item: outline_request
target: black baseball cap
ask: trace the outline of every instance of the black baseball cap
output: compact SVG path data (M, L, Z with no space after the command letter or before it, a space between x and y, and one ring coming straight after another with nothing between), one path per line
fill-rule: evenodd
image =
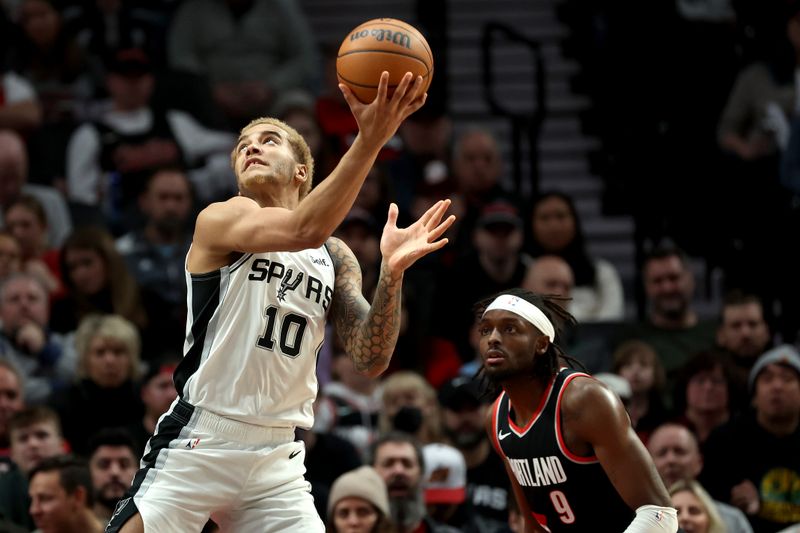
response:
M350 212L346 216L338 228L340 230L344 230L352 225L358 225L362 226L372 233L376 232L379 228L376 219L366 210L357 206L352 208Z
M481 210L478 218L476 222L476 227L487 228L494 225L506 225L521 228L523 225L523 221L516 206L509 201L502 199L495 199L484 206Z
M473 378L464 376L457 376L444 383L440 388L438 394L438 398L439 402L442 407L456 411L465 408L476 408L484 403L488 403L489 399L482 389L479 382Z

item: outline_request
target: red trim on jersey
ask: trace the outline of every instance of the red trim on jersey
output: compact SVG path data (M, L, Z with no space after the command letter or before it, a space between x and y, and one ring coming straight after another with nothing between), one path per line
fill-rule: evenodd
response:
M548 527L547 526L547 520L546 515L533 512L531 512L531 514L540 527L542 527L545 531L549 532L550 531Z
M523 436L534 424L541 414L549 399L553 389L553 384L558 374L555 374L550 380L544 393L540 399L540 402L533 414L531 418L523 428L521 428L514 423L511 416L511 408L512 406L509 398L509 403L508 420L510 428L519 436Z
M502 399L505 394L504 390L498 397L495 401L492 410L491 441L497 452L501 457L505 457L502 451L498 437L497 433L498 431L498 423L499 409L500 403Z
M584 373L575 373L570 375L565 379L558 396L556 403L555 430L559 447L562 453L568 458L574 462L584 464L596 463L598 460L596 455L585 457L576 455L568 449L562 435L561 426L561 421L560 406L563 394L572 379L578 377L592 377Z

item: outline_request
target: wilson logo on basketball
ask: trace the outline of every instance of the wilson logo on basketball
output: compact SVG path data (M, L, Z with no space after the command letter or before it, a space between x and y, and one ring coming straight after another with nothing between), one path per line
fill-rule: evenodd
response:
M390 42L396 45L411 49L411 40L409 35L403 32L384 29L375 29L369 30L365 29L351 34L350 39L352 41L370 36L374 37L379 42L385 41Z
M373 102L377 96L382 73L387 71L389 75L386 97L390 99L406 74L410 72L412 76L412 83L418 76L423 78L421 93L427 92L433 73L433 55L427 42L417 28L403 21L389 18L381 18L367 21L349 31L344 38L337 54L336 64L337 80L347 86L356 98L363 103Z

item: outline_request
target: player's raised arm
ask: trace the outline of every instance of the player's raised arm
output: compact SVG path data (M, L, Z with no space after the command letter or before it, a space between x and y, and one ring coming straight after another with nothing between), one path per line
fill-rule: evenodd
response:
M669 495L646 449L631 427L628 417L623 405L615 395L599 382L590 378L576 378L569 385L564 395L561 413L564 425L575 438L590 445L611 482L624 501L637 513L627 532L674 532L678 529L677 514L673 508Z
M352 252L341 240L334 238L328 239L328 249L334 260L336 271L336 283L332 303L331 318L358 372L372 376L380 375L388 366L400 331L401 292L403 273L418 259L442 247L447 243L447 238L440 238L456 218L452 215L441 221L450 204L449 199L435 203L419 220L407 228L397 228L398 207L391 204L381 240L382 260L378 283L372 303L368 303L361 293L361 269Z
M385 73L381 76L377 97L371 104L361 104L345 85L339 86L359 126L359 131L354 142L328 177L302 201L296 210L302 224L309 224L314 230L315 243L321 246L339 225L351 208L366 177L381 149L392 137L405 119L424 105L426 94L419 93L424 82L420 76L415 79L408 73L403 78L391 99L387 99L389 74Z
M314 162L305 159L292 131L288 131L278 122L255 122L243 130L232 156L232 161L242 195L251 200L238 198L210 206L198 218L199 245L208 247L212 253L249 252L264 252L278 250L297 250L321 246L343 219L351 207L381 148L395 133L402 121L424 104L426 94L419 94L423 79L413 80L409 73L403 78L391 98L387 98L388 72L381 77L377 98L369 104L361 104L344 85L342 91L359 126L359 132L353 144L330 175L303 199L297 193L312 176ZM259 180L282 180L282 184L292 186L276 189L273 196L260 198L262 188L248 185Z

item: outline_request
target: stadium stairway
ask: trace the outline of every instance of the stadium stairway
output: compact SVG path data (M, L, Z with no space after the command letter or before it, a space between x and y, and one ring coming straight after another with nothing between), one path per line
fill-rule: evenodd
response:
M634 298L636 274L633 218L626 216L606 216L601 208L603 181L591 172L589 158L591 151L599 149L599 141L586 135L582 130L580 114L591 105L590 99L572 90L570 80L580 71L579 63L563 55L563 43L570 30L556 18L559 0L447 0L448 42L449 110L457 131L468 125L480 125L493 131L499 140L505 157L507 178L511 182L511 126L506 118L493 116L486 103L481 78L481 39L484 26L489 21L506 25L521 34L540 43L546 75L546 112L539 140L539 191L558 190L569 194L576 201L591 254L608 260L616 266L621 275L626 296L626 313L631 319L637 313ZM381 17L399 18L414 24L417 3L413 0L300 0L318 42L337 45L348 31L365 20ZM534 81L535 69L530 51L521 45L508 41L498 40L492 54L497 78L495 88L500 101L515 111L530 111L536 88ZM698 261L693 267L698 275L698 294L711 296L708 302L699 302L705 314L712 314L717 304L716 291L702 286L705 277L705 265ZM530 176L530 165L527 153L523 151L522 176Z

